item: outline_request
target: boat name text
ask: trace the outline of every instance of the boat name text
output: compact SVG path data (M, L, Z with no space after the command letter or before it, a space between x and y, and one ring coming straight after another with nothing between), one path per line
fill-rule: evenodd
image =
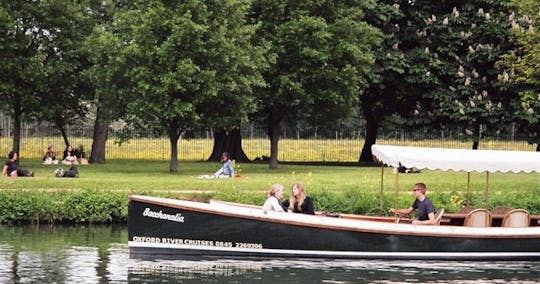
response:
M169 238L165 237L161 238L157 237L150 237L134 236L133 239L134 242L174 244L195 246L207 246L220 247L239 248L258 249L262 249L263 247L261 243L255 243L233 242L219 241L205 240L187 239Z
M159 212L153 211L150 210L150 208L146 208L143 213L143 216L145 216L153 218L166 220L183 223L184 221L184 216L181 215L181 213L174 214L169 214L163 213L162 213L161 209Z

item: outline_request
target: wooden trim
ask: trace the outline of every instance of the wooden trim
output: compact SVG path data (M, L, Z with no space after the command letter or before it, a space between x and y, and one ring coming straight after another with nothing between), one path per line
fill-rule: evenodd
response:
M147 197L134 195L130 195L127 199L134 201L179 209L190 210L196 212L266 222L307 227L318 228L333 230L341 230L389 235L404 235L434 237L469 238L504 239L511 238L519 239L522 238L540 238L540 227L516 228L507 228L501 229L501 227L481 228L454 226L435 226L400 224L391 224L383 222L364 220L339 219L339 218L308 215L293 213L268 212L261 209L249 209L258 211L263 214L259 216L243 214L237 212L224 210L216 210L208 208L202 208L203 206L207 207L212 205L205 203L200 203L191 201L175 200L184 204L176 204L163 198ZM320 220L324 218L329 218L327 220L337 220L332 224L323 224ZM366 223L370 223L389 228L368 228ZM318 218L311 220L288 220L289 216L293 216L305 219ZM352 224L335 224L341 222L358 222L358 228ZM514 234L500 234L509 229L513 229ZM269 215L279 215L288 217L287 219L280 219ZM455 232L456 228L466 231L474 231L469 233L465 232L461 233Z

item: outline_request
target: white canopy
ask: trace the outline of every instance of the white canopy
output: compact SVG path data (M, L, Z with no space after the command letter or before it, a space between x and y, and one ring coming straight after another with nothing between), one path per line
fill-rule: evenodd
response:
M465 171L470 172L474 171L479 172L528 172L540 172L540 152L485 150L444 149L382 145L372 145L372 153L378 160L392 167L398 167L400 162L402 166L409 168L414 167L418 169Z

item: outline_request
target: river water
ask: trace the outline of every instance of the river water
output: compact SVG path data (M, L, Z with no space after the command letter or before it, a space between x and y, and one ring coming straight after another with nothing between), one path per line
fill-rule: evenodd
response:
M152 260L130 259L127 244L127 230L125 226L45 226L0 226L0 283L254 283L400 283L407 282L430 283L536 283L540 281L540 262L453 262L407 261L368 261L279 259L269 260L258 259L246 260Z

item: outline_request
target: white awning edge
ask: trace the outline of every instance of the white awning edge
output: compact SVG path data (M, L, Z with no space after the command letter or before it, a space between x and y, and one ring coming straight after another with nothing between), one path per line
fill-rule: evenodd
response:
M534 172L540 172L540 152L515 151L485 150L449 149L416 147L384 145L372 145L372 155L379 161L389 166L396 167L400 164L408 168L427 169L432 170L478 172L512 172L516 173L521 172L529 173Z

